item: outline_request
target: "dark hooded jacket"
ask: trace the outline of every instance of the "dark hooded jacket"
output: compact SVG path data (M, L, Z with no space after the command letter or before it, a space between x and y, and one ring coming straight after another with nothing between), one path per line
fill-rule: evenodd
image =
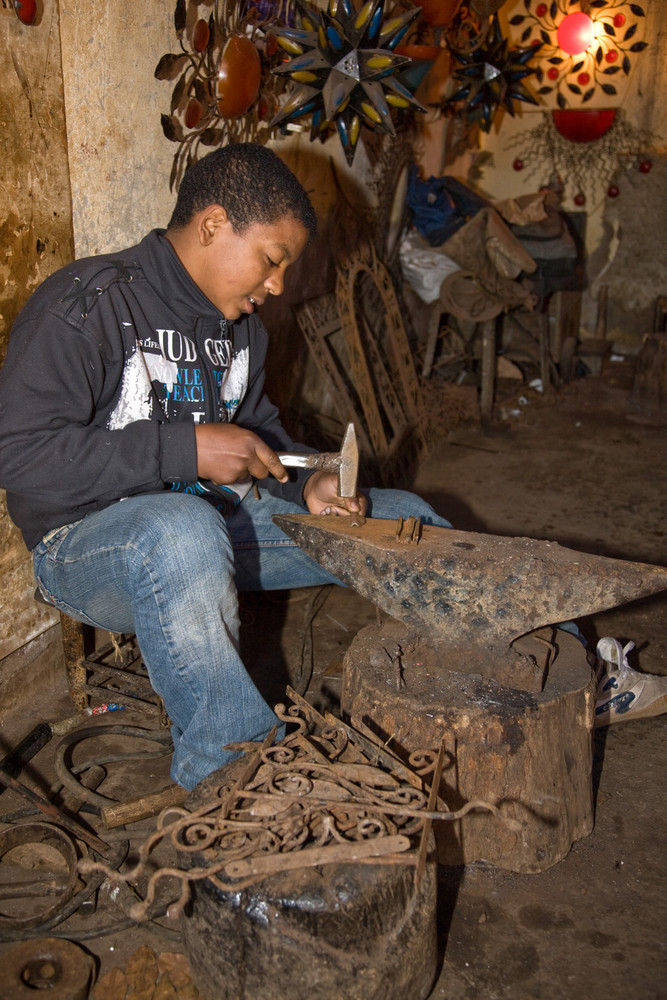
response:
M245 494L251 483L219 487L197 481L195 423L232 421L253 431L276 450L308 450L291 442L264 390L264 365L269 338L257 314L229 323L189 276L162 230L153 230L133 249L77 261L50 276L33 294L15 322L0 379L0 487L6 489L9 512L31 550L46 533L129 496L173 490L202 494L225 514ZM261 482L261 489L303 505L302 492L308 473L299 472L283 485L271 477Z

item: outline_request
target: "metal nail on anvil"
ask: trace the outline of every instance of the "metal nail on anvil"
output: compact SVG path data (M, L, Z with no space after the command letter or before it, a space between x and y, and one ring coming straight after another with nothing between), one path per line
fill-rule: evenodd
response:
M336 453L313 453L305 454L285 453L277 455L284 466L289 467L314 469L329 472L338 472L338 497L356 497L359 454L355 427L353 423L349 423L342 442L340 452Z
M345 518L292 514L273 516L274 522L319 564L407 627L405 642L425 642L442 653L442 668L477 673L526 690L541 690L544 680L543 671L531 672L524 662L530 659L510 646L515 639L541 627L579 618L667 589L667 568L584 553L548 541L519 537L504 537L422 525L415 544L413 529L407 545L394 520L370 519L358 527Z

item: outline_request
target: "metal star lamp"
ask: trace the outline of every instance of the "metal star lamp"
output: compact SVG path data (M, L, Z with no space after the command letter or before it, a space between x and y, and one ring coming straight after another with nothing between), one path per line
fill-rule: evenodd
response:
M350 0L330 0L327 11L318 11L297 0L299 28L278 30L278 43L291 58L287 63L274 69L275 74L288 77L297 85L270 124L274 128L312 114L310 139L325 139L332 129L336 128L348 165L352 165L363 125L396 136L391 113L393 109L405 110L411 106L420 111L426 110L395 75L411 63L409 58L395 54L392 50L405 35L411 23L421 13L418 6L383 22L385 0L370 0L357 11Z
M509 48L508 41L502 34L496 13L490 24L487 36L480 46L469 52L455 52L455 57L461 65L453 74L461 86L445 103L450 107L462 102L463 114L468 121L478 124L483 131L488 133L498 109L504 108L514 117L514 101L520 101L532 104L539 103L523 84L523 79L537 71L527 64L540 48L539 44L523 48Z

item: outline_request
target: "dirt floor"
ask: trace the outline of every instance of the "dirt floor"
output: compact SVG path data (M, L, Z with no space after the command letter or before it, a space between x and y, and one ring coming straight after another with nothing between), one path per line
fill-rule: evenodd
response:
M439 868L438 930L440 963L430 1000L533 1000L599 1000L656 1000L665 996L667 903L664 869L666 757L664 716L597 729L594 740L595 829L560 862L538 874L525 875L481 863ZM555 540L570 547L609 556L666 565L667 432L660 420L629 409L627 391L609 378L579 378L552 398L531 390L504 406L501 417L489 428L464 427L442 438L421 467L415 488L460 529ZM172 973L173 991L159 994L150 987L160 973L152 963L154 956L177 955L183 951L178 921L135 926L127 917L128 899L103 882L95 898L50 932L79 943L96 959L95 1000L161 996L194 997L186 972ZM288 596L250 596L243 601L244 641L248 661L271 702L283 700L285 680L295 681L295 664L303 661L304 622L313 609L311 592L294 592ZM312 623L313 673L307 696L317 707L338 710L343 656L358 629L376 620L375 607L351 591L332 587ZM605 635L636 643L630 663L648 672L667 674L667 593L587 617L579 623L591 645ZM168 777L168 756L110 764L101 791L119 800L164 786ZM9 747L41 720L63 718L72 713L64 678L61 687L29 702L21 715L3 721L2 746ZM0 971L18 940L34 937L33 931L12 931L12 916L44 915L45 902L12 904L0 902ZM38 754L23 776L42 788L58 783L53 769L54 741ZM0 823L8 817L30 819L23 799L9 789L2 794ZM129 711L93 720L93 724L147 725L138 713ZM128 984L128 962L142 945L143 994L135 974L133 993ZM133 825L131 852L155 828L152 820ZM161 974L177 960L162 957Z

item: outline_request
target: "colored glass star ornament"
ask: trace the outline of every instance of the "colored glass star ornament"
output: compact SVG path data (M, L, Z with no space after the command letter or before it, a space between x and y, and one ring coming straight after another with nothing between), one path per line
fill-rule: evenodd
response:
M410 24L421 13L418 6L383 23L384 0L370 0L358 11L353 8L351 0L330 0L328 11L313 10L300 0L296 0L300 28L279 30L278 43L292 58L273 72L290 78L297 86L270 124L275 127L311 114L311 142L316 138L324 139L335 126L349 166L353 162L362 126L396 135L391 113L392 108L403 109L412 106L419 110L426 110L393 75L411 63L412 59L394 54L392 50L406 33Z
M524 78L537 72L535 68L530 67L526 64L539 51L540 45L532 45L525 48L509 49L507 40L502 34L496 13L491 21L486 39L481 46L468 53L456 53L456 59L463 65L455 70L454 77L463 85L445 103L450 106L464 101L463 115L467 120L478 124L483 131L488 132L499 108L504 108L514 117L514 101L522 101L533 104L539 103L522 83Z

